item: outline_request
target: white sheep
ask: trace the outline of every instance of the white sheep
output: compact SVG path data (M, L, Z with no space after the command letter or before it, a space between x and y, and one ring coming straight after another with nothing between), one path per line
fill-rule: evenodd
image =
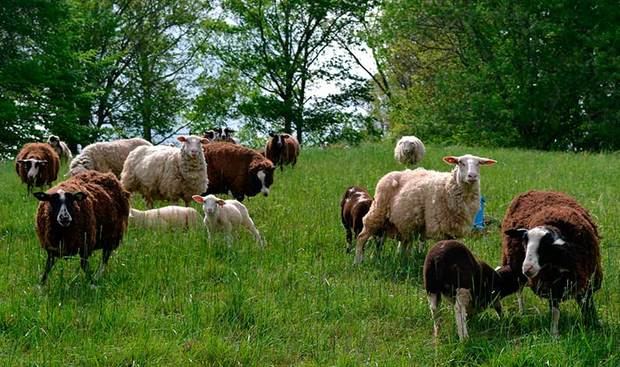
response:
M165 146L150 146L138 147L130 153L125 162L121 176L121 182L128 191L141 193L145 200L148 208L153 208L153 200L158 199L176 202L181 198L187 207L192 200L192 195L205 193L208 184L207 173L207 166L200 142L207 143L207 139L196 136L180 136L176 139L183 144L180 148Z
M422 141L418 138L414 136L404 136L399 139L394 149L394 156L395 160L402 164L415 166L423 159L425 152L425 147Z
M363 219L363 229L357 239L355 263L360 263L363 259L364 246L369 238L387 227L395 229L402 244L401 250L407 250L413 234L417 234L421 242L427 238L442 239L452 239L462 237L471 229L472 220L479 208L480 198L480 165L493 165L495 160L469 155L443 157L444 162L456 165L451 172L439 172L420 168L413 170L390 172L380 179L376 187L374 200L368 213Z
M264 248L264 242L250 217L247 209L243 204L236 200L222 200L211 194L206 196L194 195L192 198L197 202L202 204L205 215L204 223L208 231L208 236L210 241L211 235L210 231L215 230L220 230L226 233L228 245L231 246L232 242L232 230L240 226L244 227L253 234L257 243Z
M129 218L129 224L134 227L153 229L184 228L195 228L200 227L202 217L194 208L177 206L167 206L161 208L148 210L144 211L132 208L130 209Z
M136 148L142 146L153 146L150 142L140 138L134 138L132 139L122 139L114 141L94 143L87 146L71 161L69 173L72 176L87 170L93 170L101 172L113 172L119 179L123 168L123 165L130 152Z
M52 146L52 147L56 152L60 158L63 163L71 162L73 156L67 144L63 141L61 141L59 137L55 135L50 135L47 140L47 143Z

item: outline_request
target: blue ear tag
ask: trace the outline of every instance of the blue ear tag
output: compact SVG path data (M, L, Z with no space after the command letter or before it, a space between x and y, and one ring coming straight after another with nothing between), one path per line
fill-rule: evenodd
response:
M473 228L477 230L481 230L484 229L484 211L486 199L482 196L480 198L480 205L479 209L474 218L473 224Z

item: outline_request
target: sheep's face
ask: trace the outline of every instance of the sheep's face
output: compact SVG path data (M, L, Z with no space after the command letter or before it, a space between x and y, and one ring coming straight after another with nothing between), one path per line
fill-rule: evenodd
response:
M251 165L249 172L251 183L250 181L251 189L248 195L254 195L260 192L265 196L268 196L270 192L270 187L273 183L273 178L274 166L271 164L261 164L253 167Z
M47 160L41 160L32 158L26 159L18 160L18 163L23 166L27 173L27 181L32 182L39 175L40 169L48 164Z
M202 144L207 144L210 140L196 136L180 136L176 139L182 143L181 150L183 155L189 155L193 159L198 159L203 152Z
M496 163L496 161L492 159L479 157L467 154L459 157L455 156L448 156L443 158L444 162L455 165L456 167L456 174L459 182L470 184L473 184L479 182L480 176L480 165L492 165Z
M284 146L285 142L286 136L285 134L276 134L272 133L270 134L272 141L272 145L280 149Z
M86 195L82 192L74 192L76 193L66 192L62 189L50 194L42 192L34 193L34 196L41 201L50 203L52 211L52 216L61 227L69 227L74 219L72 215L73 211L74 203L83 200Z
M521 238L526 252L524 261L522 265L522 273L529 278L533 278L537 276L542 268L547 264L552 261L559 255L558 250L560 250L567 244L556 231L551 228L543 226L539 226L528 230L523 228L519 229L512 229L505 232L508 236L515 238Z
M218 198L211 194L210 195L204 196L196 195L192 196L193 200L203 205L203 209L204 213L208 216L212 216L217 214L219 207L224 205L225 201Z

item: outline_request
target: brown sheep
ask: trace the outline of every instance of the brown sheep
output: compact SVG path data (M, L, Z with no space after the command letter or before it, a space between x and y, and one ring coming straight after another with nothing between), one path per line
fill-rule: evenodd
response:
M267 142L265 149L266 157L273 162L275 166L279 166L282 171L284 166L285 165L291 164L294 168L300 151L300 145L296 138L289 134L284 133L278 134L270 133L270 138Z
M341 220L346 232L346 239L347 243L346 252L350 253L353 247L353 238L356 238L363 229L363 224L362 219L368 212L372 203L373 199L365 188L355 186L351 186L346 189L340 202L341 212ZM380 253L384 238L383 233L378 233L377 238L377 251Z
M92 282L88 259L95 249L103 249L102 260L95 279L102 274L113 250L119 246L127 226L129 210L129 193L124 189L113 173L102 173L94 171L83 171L45 192L38 192L34 194L40 202L38 207L36 219L36 230L41 246L48 254L46 264L40 283L44 284L51 269L59 257L73 256L79 254L81 266L88 278Z
M207 164L207 176L210 181L205 195L214 194L230 193L239 201L243 201L245 196L254 196L261 192L265 197L269 194L273 179L274 166L272 162L249 148L236 144L220 142L203 144L203 150Z
M29 195L34 186L41 188L46 185L50 186L57 178L60 165L59 156L49 144L43 143L27 143L22 148L16 157L15 164L16 171L22 182L27 184L27 189Z
M537 295L549 299L552 315L551 334L558 335L559 302L568 298L575 298L579 304L586 323L596 323L596 312L592 294L601 287L602 273L598 230L588 211L568 195L558 192L530 191L514 198L506 213L502 224L503 242L502 268L515 274L512 288L521 289L526 282ZM519 296L519 305L522 310L522 302Z

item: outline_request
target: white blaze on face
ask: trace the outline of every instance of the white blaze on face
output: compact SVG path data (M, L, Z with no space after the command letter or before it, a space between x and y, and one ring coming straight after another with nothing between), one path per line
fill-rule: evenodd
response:
M550 232L542 227L536 227L529 230L528 233L528 241L527 243L525 259L522 266L522 270L523 274L530 278L535 277L541 269L539 262L538 249L539 249L542 238Z
M30 162L30 166L29 170L27 174L28 179L32 180L33 179L38 175L40 165L37 163L40 162L36 159L29 159L25 160Z
M269 189L265 184L266 172L265 174L264 170L260 170L259 172L258 170L257 176L259 180L261 183L261 193L263 193L266 197L269 193Z
M63 227L67 227L71 224L72 218L67 208L66 201L66 195L64 191L62 190L58 190L60 207L57 217L57 222Z

